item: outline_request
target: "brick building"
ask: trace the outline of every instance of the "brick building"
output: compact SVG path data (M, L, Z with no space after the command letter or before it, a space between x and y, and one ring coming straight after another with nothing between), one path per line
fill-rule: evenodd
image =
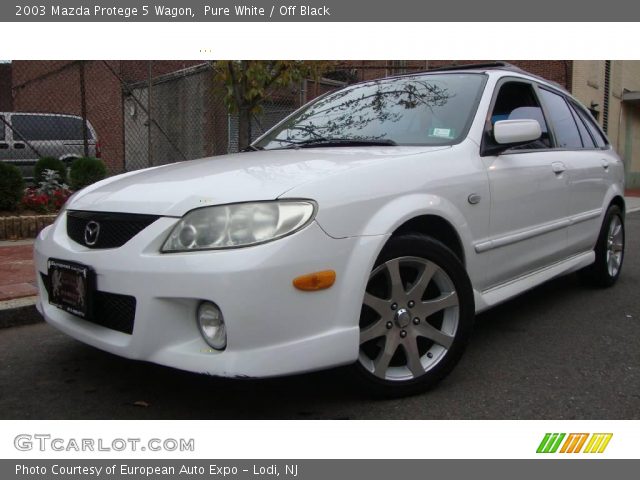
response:
M82 114L84 100L87 118L97 131L101 146L102 155L111 173L124 171L125 138L123 114L127 90L122 83L133 83L148 78L150 64L152 68L151 75L156 76L183 69L201 62L173 61L84 61L13 61L12 66L12 92L13 111L62 113L78 115Z
M12 110L82 115L84 109L99 138L103 158L111 173L115 173L170 162L224 153L236 149L232 135L236 126L233 116L229 116L219 96L215 95L210 70L200 61L13 61L12 66ZM335 61L334 71L327 73L328 80L319 86L310 81L274 96L277 102L265 106L264 114L256 123L255 134L263 131L304 102L327 90L346 83L450 65L455 62L446 60L388 61ZM512 61L516 66L556 82L570 90L572 86L573 61ZM152 112L152 123L145 112L150 105ZM150 99L148 95L149 78L153 79ZM476 61L455 61L459 64L480 62Z
M12 67L11 63L0 63L0 112L5 111L12 111L13 107L12 94L11 96L12 76Z

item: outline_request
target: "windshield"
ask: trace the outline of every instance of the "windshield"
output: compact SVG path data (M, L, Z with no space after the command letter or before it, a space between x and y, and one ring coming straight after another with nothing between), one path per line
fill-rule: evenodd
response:
M476 73L433 74L384 79L348 87L320 98L302 109L269 132L253 146L258 149L299 148L312 146L389 145L452 145L462 140L471 122L486 79L485 75Z

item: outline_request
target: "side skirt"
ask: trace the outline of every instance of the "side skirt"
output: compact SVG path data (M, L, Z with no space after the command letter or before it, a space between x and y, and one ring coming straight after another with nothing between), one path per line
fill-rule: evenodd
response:
M476 309L476 313L480 313L556 277L576 271L591 264L595 261L595 251L591 251L576 255L523 276L481 292L474 289L474 293Z

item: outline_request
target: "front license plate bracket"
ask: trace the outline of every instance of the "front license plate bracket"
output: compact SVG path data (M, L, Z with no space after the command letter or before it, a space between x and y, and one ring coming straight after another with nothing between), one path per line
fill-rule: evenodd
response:
M96 275L94 270L90 267L82 264L51 258L48 262L49 303L67 312L84 319L91 319L93 312L93 300L96 282Z

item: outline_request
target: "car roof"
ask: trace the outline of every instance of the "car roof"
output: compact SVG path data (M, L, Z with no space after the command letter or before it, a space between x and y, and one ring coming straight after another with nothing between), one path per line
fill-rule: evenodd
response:
M529 72L507 62L497 61L499 62L478 63L457 65L443 66L421 71L417 71L384 77L384 79L403 78L434 74L451 73L481 73L499 77L510 76L533 80L546 85L560 91L566 95L573 96L563 86L555 82ZM378 79L373 79L361 83L367 83Z

